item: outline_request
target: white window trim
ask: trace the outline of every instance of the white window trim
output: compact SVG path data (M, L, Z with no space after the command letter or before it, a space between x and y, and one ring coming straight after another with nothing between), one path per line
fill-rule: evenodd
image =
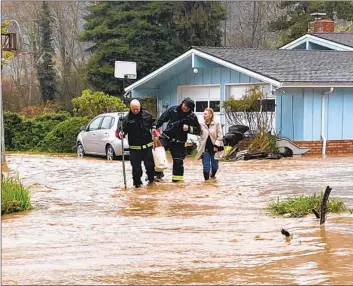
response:
M267 86L268 84L269 88L269 94L266 99L275 99L275 95L273 93L272 95L273 86L270 84L262 82L255 82L253 83L229 83L225 84L225 97L226 99L230 97L229 96L230 88L233 86L255 86L253 85Z

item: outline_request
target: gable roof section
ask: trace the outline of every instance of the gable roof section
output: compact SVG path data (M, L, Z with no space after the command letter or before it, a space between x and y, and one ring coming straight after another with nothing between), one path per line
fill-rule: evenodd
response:
M283 83L344 83L353 84L353 52L348 52L313 50L289 50L267 49L250 49L226 48L196 47L197 50L224 60L255 72Z
M279 48L282 49L293 49L298 46L308 41L313 43L319 45L326 47L333 50L342 51L353 51L353 33L316 33L314 34L306 34L299 38Z
M221 65L248 75L255 78L278 87L290 84L305 84L310 85L317 84L324 85L336 83L336 84L353 86L353 51L342 52L338 51L310 50L263 49L253 49L222 47L194 47L160 68L125 88L126 93L127 92L153 79L187 58L196 55Z
M197 49L192 48L186 52L163 66L132 84L124 89L127 92L145 83L162 74L162 73L178 64L180 62L191 56L196 55L216 63L223 66L240 72L268 83L272 84L276 86L280 86L279 82L271 78L255 72L253 70L242 67L234 63L223 60L225 59L215 57L214 55L205 53Z
M341 33L315 33L311 35L322 38L336 43L344 45L348 47L352 47L353 49L353 33L343 32L339 32Z

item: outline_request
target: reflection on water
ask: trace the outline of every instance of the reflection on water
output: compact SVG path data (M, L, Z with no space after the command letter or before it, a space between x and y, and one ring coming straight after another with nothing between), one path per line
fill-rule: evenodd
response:
M204 183L200 162L187 159L185 184L173 184L167 180L154 186L132 189L131 168L127 163L128 189L123 189L122 163L118 161L109 163L103 160L23 155L9 155L8 164L11 169L17 169L25 185L31 185L33 203L40 205L35 211L2 216L2 284L190 284L353 284L353 238L353 214L329 215L325 226L321 227L314 216L297 219L274 218L267 215L264 209L268 202L289 196L322 192L328 184L333 188L331 196L345 199L349 206L353 208L353 157L284 159L277 161L255 161L222 163L217 182ZM293 233L293 239L287 239L279 233L282 227ZM172 177L169 170L165 178Z

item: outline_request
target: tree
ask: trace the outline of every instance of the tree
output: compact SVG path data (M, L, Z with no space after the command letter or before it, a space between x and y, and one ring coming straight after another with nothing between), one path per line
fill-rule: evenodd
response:
M191 46L220 46L221 44L222 36L221 21L226 19L226 11L220 3L216 2L188 1L180 1L182 2L177 2L174 17L175 27L179 43L182 51Z
M93 54L89 61L87 68L87 79L97 89L114 95L123 94L122 81L114 78L114 61L119 60L137 62L137 73L140 78L153 71L174 58L192 45L219 45L221 40L221 32L219 28L220 20L224 18L225 14L219 3L207 2L129 2L102 2L88 7L90 13L86 18L87 22L81 39L96 43L92 49ZM190 11L193 7L195 11Z
M225 46L255 48L268 47L270 43L276 38L276 34L274 32L270 32L268 28L268 22L272 21L278 18L278 14L280 10L278 7L278 2L254 1L224 1L223 4L228 11L228 15L224 25L224 40L223 42Z
M7 64L10 59L13 58L13 53L10 51L2 51L1 54L1 67ZM8 21L5 21L1 23L1 35L7 35L7 33Z
M5 147L4 130L4 126L3 105L3 99L1 94L0 97L0 115L1 141L1 169L7 169L6 159L5 154ZM9 51L1 51L1 70L4 64L5 65L9 59L13 57L13 53ZM1 35L3 35L7 34L7 32L8 22L6 21L1 23ZM2 180L2 173L1 175L1 182Z
M9 65L4 70L5 81L3 93L4 99L4 108L8 110L19 111L26 106L41 103L40 94L40 90L37 75L37 68L35 58L38 51L39 32L38 25L38 21L42 2L7 2L2 4L2 15L6 18L11 20L10 29L16 31L19 42L19 46L15 57L9 61Z
M77 98L72 99L73 109L74 114L78 116L88 116L93 117L103 113L121 111L128 111L127 106L123 103L121 99L116 97L111 96L102 92L93 92L89 89L83 91L81 96Z
M42 8L40 13L39 26L40 35L39 48L39 53L37 56L37 72L40 85L40 89L41 97L44 102L50 101L54 100L57 92L56 87L56 79L55 64L53 60L54 54L54 50L52 44L53 39L52 30L52 24L49 17L51 17L48 3L45 1L43 1Z
M50 3L51 18L53 23L53 46L57 52L57 66L59 75L58 86L58 99L65 104L66 109L71 110L71 99L82 92L83 88L83 81L80 75L81 71L86 64L87 60L87 53L84 52L84 47L87 43L80 42L78 36L82 29L83 25L83 17L86 10L87 2L65 2L55 1Z
M308 31L308 26L309 22L313 21L313 17L309 14L317 12L325 12L331 20L336 12L339 18L352 21L353 19L353 2L345 1L347 2L335 1L328 2L320 1L315 1L311 2L307 1L299 2L291 1L289 2L281 2L278 6L286 12L286 13L274 21L269 24L272 31L278 31L280 32L283 43L297 39Z
M20 40L20 50L4 70L4 74L6 74L6 89L4 93L4 104L6 110L10 108L14 111L19 111L30 105L36 105L41 103L40 88L37 76L37 60L40 56L39 47L40 40L39 21L41 12L42 2L35 1L29 2L13 2L2 2L2 15L7 19L15 19L18 25L14 26L14 21L10 21L10 29L16 31ZM57 93L55 101L68 110L71 110L71 99L80 94L84 88L85 83L82 74L87 62L89 53L85 51L89 43L79 41L78 34L82 31L84 23L83 16L88 12L87 9L88 2L76 1L66 2L54 1L47 1L50 11L50 19L52 31L52 45L55 51L55 69L58 75L57 80Z

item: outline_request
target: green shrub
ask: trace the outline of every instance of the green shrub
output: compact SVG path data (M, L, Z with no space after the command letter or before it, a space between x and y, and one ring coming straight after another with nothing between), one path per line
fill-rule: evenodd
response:
M59 123L60 122L65 120L70 117L70 113L66 112L53 113L51 112L49 113L45 113L36 117L35 120L41 122L54 121Z
M35 122L39 122L42 126L44 130L45 134L44 133L43 139L55 126L61 122L62 122L71 117L70 113L66 112L61 112L59 113L46 113L35 118L34 120Z
M273 215L282 215L289 214L290 217L302 217L311 213L313 208L319 213L321 203L323 196L322 192L319 196L315 195L306 197L304 196L290 198L284 201L280 202L270 202L267 208L269 212ZM341 212L348 211L348 207L346 205L343 200L337 199L329 199L327 204L328 208L328 212L336 213Z
M108 95L102 92L93 92L89 89L85 89L80 97L72 99L73 111L76 116L85 116L94 117L102 113L118 111L128 111L127 107L120 98Z
M90 118L86 117L73 117L69 118L55 126L52 131L49 132L41 143L40 146L40 150L44 151L53 152L73 152L76 146L76 138L79 132L80 127L89 123Z
M32 120L24 120L12 139L12 146L14 150L25 151L30 150L36 147L44 137L45 136L45 132L43 126L39 123Z
M257 135L256 136L251 142L248 147L248 151L251 153L263 152L268 153L272 153L276 154L280 152L279 151L277 145L277 138L274 136L266 132L264 132Z
M224 101L222 105L224 108L226 112L252 112L259 111L260 109L260 100L264 98L264 96L262 92L258 86L250 86L242 97L241 99L234 99L233 97L229 97L228 99Z
M15 150L15 148L13 145L13 141L15 136L19 131L24 120L23 117L16 113L6 111L5 113L4 111L4 125L5 145L7 150Z
M26 120L20 115L15 113L6 112L4 120L5 128L5 144L7 150L15 150L24 151L31 150L37 147L40 143L51 130L59 123L70 117L70 114L66 112L58 113L46 113L39 116L34 119Z
M4 177L1 182L2 189L1 196L2 201L1 202L1 213L2 215L7 213L23 211L28 210L32 208L30 201L30 192L25 188L23 186L18 178L8 177Z

